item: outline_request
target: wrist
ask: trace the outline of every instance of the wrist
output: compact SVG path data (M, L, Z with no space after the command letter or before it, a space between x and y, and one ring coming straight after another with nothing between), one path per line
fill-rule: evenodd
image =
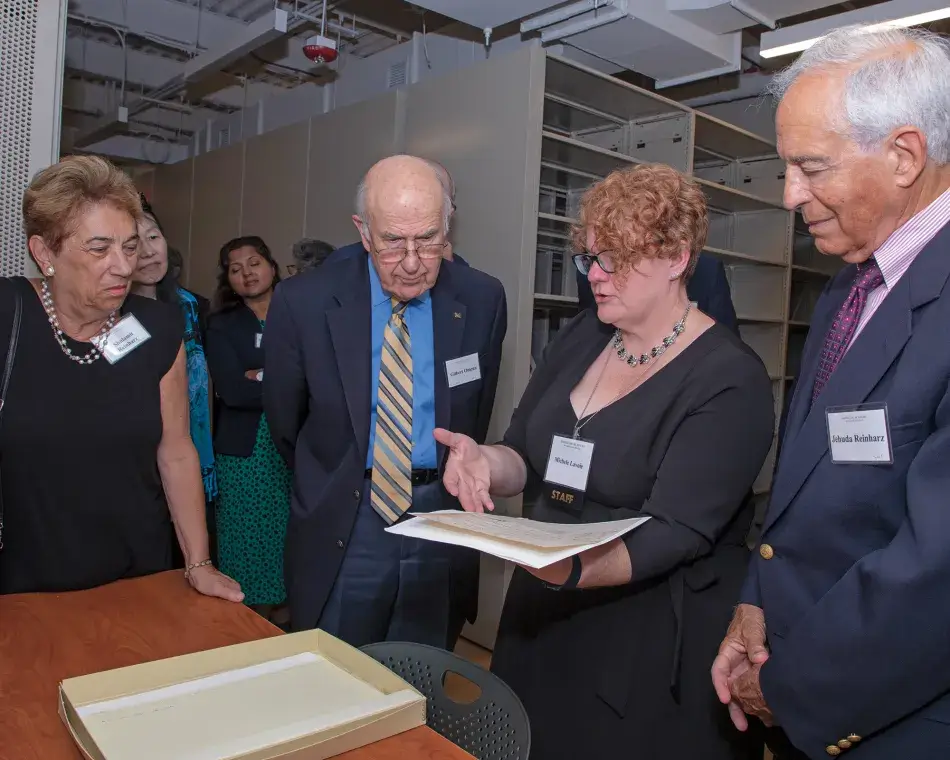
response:
M197 571L199 571L203 568L212 568L213 563L211 558L205 558L205 559L187 564L184 571L185 578L189 578Z
M582 562L579 553L571 558L571 568L567 577L563 583L559 584L543 581L544 585L551 590L570 590L577 589L581 576L583 568Z
M562 588L567 589L575 589L577 588L581 578L583 567L580 554L576 554L571 558L572 562L571 571L566 581L562 584Z

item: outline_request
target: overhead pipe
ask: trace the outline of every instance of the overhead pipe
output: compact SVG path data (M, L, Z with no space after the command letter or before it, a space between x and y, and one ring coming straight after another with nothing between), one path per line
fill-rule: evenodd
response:
M104 139L103 135L108 136L110 129L120 129L127 128L128 118L139 114L155 105L154 101L166 102L171 98L181 93L186 87L186 78L184 71L163 84L145 93L144 97L139 97L125 108L120 108L118 117L110 122L103 124L85 135L79 137L76 142L85 145ZM290 35L307 21L302 19L290 18L287 25L286 34ZM318 0L304 6L302 10L305 14L322 8L323 4L322 0ZM334 6L329 6L327 10L332 10Z
M541 29L611 4L610 0L581 0L568 6L539 15L522 22L520 28L522 34Z

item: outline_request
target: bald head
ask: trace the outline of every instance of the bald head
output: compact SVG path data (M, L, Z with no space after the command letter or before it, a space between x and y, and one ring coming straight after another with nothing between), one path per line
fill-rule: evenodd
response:
M394 219L423 214L436 208L442 220L443 235L448 232L452 206L449 185L440 175L436 164L425 159L407 155L395 155L377 162L366 174L358 187L356 199L356 215L367 225L371 224L371 220L382 215Z
M435 284L445 250L451 212L451 201L446 188L430 161L412 156L398 155L381 160L370 169L359 186L356 199L357 212L353 218L365 248L369 252L384 291L404 302L417 298Z

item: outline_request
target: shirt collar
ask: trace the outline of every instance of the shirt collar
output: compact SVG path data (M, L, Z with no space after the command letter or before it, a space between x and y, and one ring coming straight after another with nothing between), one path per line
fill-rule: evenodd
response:
M890 235L875 254L875 259L882 273L887 290L890 291L909 267L914 259L943 227L950 223L950 189L939 196L924 209L913 216Z
M369 269L369 273L371 292L371 304L374 307L390 302L392 296L384 290L371 255L367 254L367 264ZM424 293L408 302L410 306L415 305L424 304L429 300L431 289L427 289Z

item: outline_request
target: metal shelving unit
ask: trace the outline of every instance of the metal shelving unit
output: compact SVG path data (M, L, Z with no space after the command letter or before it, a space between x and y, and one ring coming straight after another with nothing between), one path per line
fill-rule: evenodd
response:
M581 195L588 186L616 169L644 162L666 163L694 176L706 194L710 212L710 230L706 252L724 261L744 341L761 357L773 382L777 419L783 407L788 369L790 318L806 320L812 282L823 286L826 273L818 259L793 259L794 217L781 205L785 170L773 143L725 122L556 55L545 55L544 63L537 226L531 357L535 362L564 319L576 312L577 302L569 236ZM775 444L754 487L757 494L769 491L776 450ZM794 293L799 299L796 311L791 299Z

